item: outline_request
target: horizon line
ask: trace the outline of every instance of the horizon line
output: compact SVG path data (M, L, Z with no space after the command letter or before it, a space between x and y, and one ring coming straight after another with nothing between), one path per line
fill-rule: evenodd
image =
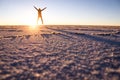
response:
M80 25L80 24L45 24L45 26L48 26L48 25L53 25L54 27L55 25L59 25L59 26L119 26L120 27L120 25L107 25L107 24L103 25L101 24L99 25L99 24L94 25L94 24L92 25L92 24L86 24L86 25L83 25L83 24ZM28 25L28 24L14 24L12 25L12 24L5 25L5 24L1 25L0 26L31 26L31 25ZM44 26L44 24L38 25L36 24L36 25L34 25L34 26ZM32 26L33 26L33 25Z

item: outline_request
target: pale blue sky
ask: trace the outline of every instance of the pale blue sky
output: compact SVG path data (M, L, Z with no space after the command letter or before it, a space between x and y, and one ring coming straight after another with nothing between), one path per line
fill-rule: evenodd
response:
M49 25L50 24L57 25L61 24L59 25L120 25L120 0L0 0L0 25L13 25L36 24L37 15L37 11L33 8L33 4L34 6L42 8L47 7L47 9L41 13L43 13L43 19L45 24Z

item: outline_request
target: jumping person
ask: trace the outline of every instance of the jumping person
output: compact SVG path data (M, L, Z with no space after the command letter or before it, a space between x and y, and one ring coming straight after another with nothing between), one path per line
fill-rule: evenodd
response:
M38 12L37 25L38 23L39 18L41 18L42 24L43 24L42 11L46 9L46 7L42 9L38 8L38 10L34 5L34 7Z

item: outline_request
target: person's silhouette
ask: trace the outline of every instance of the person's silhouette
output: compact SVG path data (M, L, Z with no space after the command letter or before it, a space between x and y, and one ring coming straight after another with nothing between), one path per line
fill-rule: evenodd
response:
M46 9L46 7L42 9L38 8L38 10L34 5L34 7L38 12L37 25L38 23L39 18L41 18L42 24L43 24L42 11Z

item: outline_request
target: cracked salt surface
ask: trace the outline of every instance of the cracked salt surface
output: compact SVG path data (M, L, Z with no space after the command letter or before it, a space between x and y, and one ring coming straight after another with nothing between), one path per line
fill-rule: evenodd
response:
M35 30L30 31L27 26L0 26L0 80L18 80L16 79L25 80L120 80L120 27L116 27L94 26L61 26L57 25L59 26L47 26L39 27Z

